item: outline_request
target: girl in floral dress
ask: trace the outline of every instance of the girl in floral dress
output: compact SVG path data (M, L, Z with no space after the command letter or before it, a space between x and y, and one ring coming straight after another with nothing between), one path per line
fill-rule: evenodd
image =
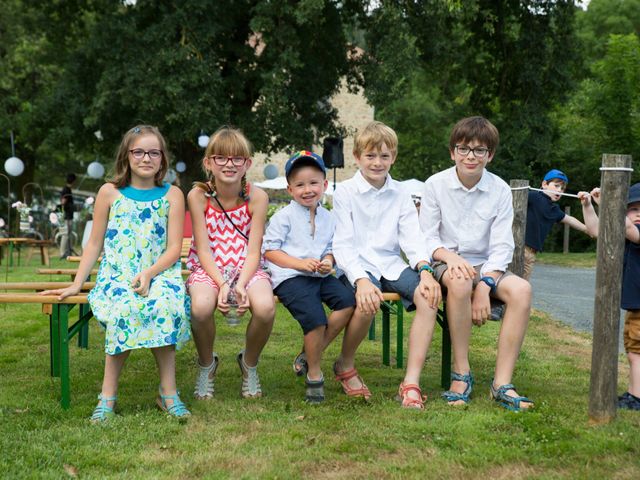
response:
M175 378L175 349L189 339L189 325L184 288L179 260L185 211L183 194L180 190L162 181L168 168L168 155L165 141L156 127L141 125L133 128L124 135L117 154L114 178L100 188L95 202L93 227L89 241L85 249L73 284L67 288L42 293L58 295L60 299L78 293L104 246L104 253L95 285L88 297L93 314L105 329L105 371L99 401L92 415L92 422L106 421L114 416L119 377L125 361L133 349L150 348L154 356L160 373L160 383L157 405L171 416L182 418L191 415L178 396Z
M275 306L270 277L262 268L261 245L265 227L268 198L264 191L246 183L246 172L251 165L251 145L240 130L223 126L213 134L205 151L203 166L208 179L207 183L197 183L187 197L193 225L193 241L187 264L191 272L187 284L191 302L191 320L194 339L198 353L199 367L194 396L199 399L212 398L214 391L214 381L219 359L213 348L216 333L213 315L216 306L224 315L230 311L229 294L235 295L238 316L249 308L251 315L246 332L245 348L236 356L243 378L240 395L245 398L261 397L262 393L257 371L259 357L271 333L275 312Z

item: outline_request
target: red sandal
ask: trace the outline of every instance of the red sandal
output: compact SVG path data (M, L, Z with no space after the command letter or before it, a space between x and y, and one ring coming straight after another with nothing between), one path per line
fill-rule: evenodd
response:
M336 380L340 382L345 394L350 397L362 397L366 400L369 400L372 395L370 391L360 376L355 368L350 369L339 373L337 367L337 361L333 366ZM362 385L360 388L354 388L349 386L348 381L356 376Z
M427 400L427 396L422 394L421 390L417 384L407 384L401 383L399 387L397 398L400 401L403 408L409 408L423 410L425 408L424 404ZM414 391L418 393L419 399L415 399L408 396L409 391Z

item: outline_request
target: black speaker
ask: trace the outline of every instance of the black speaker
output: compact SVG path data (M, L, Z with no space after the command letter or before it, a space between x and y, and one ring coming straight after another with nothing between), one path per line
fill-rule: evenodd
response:
M326 168L344 168L343 139L336 137L326 137L323 142L323 152L322 157Z

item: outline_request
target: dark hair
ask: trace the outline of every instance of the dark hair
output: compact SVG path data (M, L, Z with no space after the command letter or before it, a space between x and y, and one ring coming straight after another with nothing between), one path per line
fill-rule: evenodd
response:
M289 178L298 170L304 167L311 167L321 172L326 180L326 171L322 170L318 164L314 159L306 157L302 157L295 160L288 173L286 177L287 182L289 182Z
M68 173L66 177L66 183L71 184L75 182L77 178L75 174L73 173Z
M457 122L451 133L449 148L453 151L457 143L464 142L469 142L475 140L485 145L491 152L495 152L499 144L499 133L496 127L490 121L483 117L479 116L475 116L465 118Z
M116 155L115 165L113 175L109 181L119 188L123 187L129 184L131 180L131 174L129 160L129 150L131 145L136 138L146 135L154 135L158 140L162 154L162 158L160 168L154 178L156 186L162 186L169 164L169 157L165 140L157 127L148 125L137 125L125 133L119 146Z

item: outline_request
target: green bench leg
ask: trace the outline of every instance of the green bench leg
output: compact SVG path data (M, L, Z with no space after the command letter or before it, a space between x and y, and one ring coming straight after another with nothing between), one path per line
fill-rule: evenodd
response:
M390 363L390 307L385 303L381 303L382 319L382 337L383 359L383 364L389 367Z
M443 305L443 309L438 312L438 321L442 328L442 343L441 364L442 362L441 371L441 385L443 389L447 390L450 384L451 370L451 343L450 334L446 312L446 305Z
M68 321L69 310L72 305L62 304L53 304L54 316L57 309L58 323L59 327L58 332L59 354L60 352L59 361L61 388L61 405L64 410L70 408L70 390L69 367L69 344Z
M396 368L403 368L403 321L404 307L401 300L395 301L396 307L396 318L397 322L396 337Z
M375 319L375 315L374 318L372 320L369 328L368 337L369 340L374 340L376 339L375 324L376 324Z
M59 313L56 305L52 305L52 312L50 316L50 369L52 377L60 377L60 346L59 339L60 335L59 326Z
M87 304L80 304L79 307L79 321L83 322L81 327L78 333L78 346L81 348L88 349L89 327L88 321L83 321L83 317L88 314L90 310L90 306Z

